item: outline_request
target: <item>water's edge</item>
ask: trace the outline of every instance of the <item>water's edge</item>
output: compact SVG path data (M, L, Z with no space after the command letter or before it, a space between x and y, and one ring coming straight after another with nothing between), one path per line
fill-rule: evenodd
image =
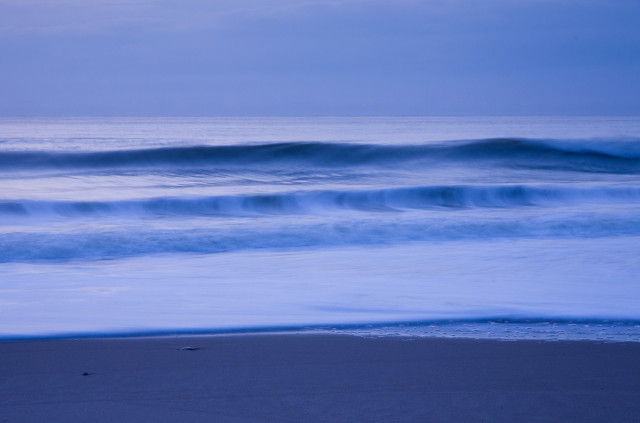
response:
M276 334L331 334L367 337L428 338L467 339L513 341L533 340L542 341L578 341L611 342L640 342L640 321L627 320L563 319L554 320L544 319L494 319L478 320L459 319L455 320L436 320L417 322L354 324L332 325L268 326L202 329L129 331L115 332L89 332L25 335L4 335L0 333L0 342L35 340L90 339L183 336L210 336Z

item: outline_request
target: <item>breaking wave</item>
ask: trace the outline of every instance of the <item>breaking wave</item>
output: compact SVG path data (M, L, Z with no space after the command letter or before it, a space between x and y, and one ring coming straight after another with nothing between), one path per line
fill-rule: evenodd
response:
M78 152L34 151L0 151L0 170L66 169L83 168L157 167L178 168L244 166L256 167L280 165L337 167L344 166L389 166L431 163L436 164L483 160L498 160L517 166L545 167L584 171L623 173L640 173L640 140L606 141L536 140L530 139L487 139L479 140L413 145L379 145L350 143L294 142L221 146L194 146L130 150Z
M564 205L640 203L640 187L604 187L578 188L559 186L498 185L494 186L434 186L355 191L331 191L327 190L270 194L197 197L168 197L104 202L98 201L53 201L21 200L0 202L0 216L46 217L103 216L120 216L124 217L139 216L233 216L330 212L336 210L350 210L372 212L380 211L425 210L437 208L499 208L537 206L560 206Z
M587 213L576 216L547 216L543 218L444 219L438 217L407 221L397 221L355 220L330 223L307 223L270 225L266 227L233 227L163 230L121 228L67 233L49 232L17 232L0 234L0 262L30 262L116 259L141 255L183 253L210 254L246 250L263 250L308 248L312 249L341 246L370 246L429 241L443 242L461 240L474 240L479 241L506 238L591 238L621 236L640 236L640 216L633 214L610 215L606 220L597 215Z

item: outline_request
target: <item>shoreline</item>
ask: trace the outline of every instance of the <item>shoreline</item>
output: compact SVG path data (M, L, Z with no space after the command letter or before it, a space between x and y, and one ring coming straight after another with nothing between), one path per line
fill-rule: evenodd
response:
M515 319L495 318L478 320L458 319L415 322L394 322L300 325L231 327L227 328L191 329L159 329L120 331L66 332L47 334L18 334L0 333L0 342L52 340L123 338L136 338L190 336L276 335L348 335L372 337L429 338L511 341L551 341L640 342L640 321L631 319Z
M30 340L3 340L0 344L0 421L81 421L104 422L127 421L219 421L223 422L294 421L448 422L453 421L532 421L632 422L640 415L640 342L493 340L399 337L364 337L345 334L281 333L190 335Z

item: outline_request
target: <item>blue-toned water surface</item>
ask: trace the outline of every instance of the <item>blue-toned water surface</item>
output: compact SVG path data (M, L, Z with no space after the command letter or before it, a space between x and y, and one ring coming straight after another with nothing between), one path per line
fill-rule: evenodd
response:
M381 118L0 118L0 337L233 330L406 323L461 322L552 322L628 325L640 319L640 117L392 117Z

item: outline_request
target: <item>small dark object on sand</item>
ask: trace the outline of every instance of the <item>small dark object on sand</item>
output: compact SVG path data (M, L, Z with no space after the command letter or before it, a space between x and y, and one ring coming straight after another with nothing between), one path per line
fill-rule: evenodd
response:
M193 351L201 349L197 347L192 347L186 346L188 347L183 347L178 350L187 351Z

